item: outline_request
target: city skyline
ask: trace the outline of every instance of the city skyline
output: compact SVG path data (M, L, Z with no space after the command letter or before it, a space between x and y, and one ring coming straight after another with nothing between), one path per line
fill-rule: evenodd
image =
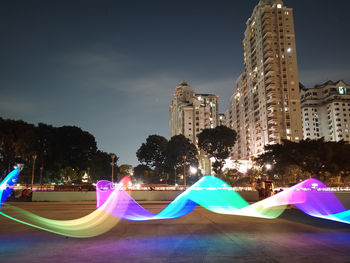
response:
M115 2L76 1L72 4L68 1L45 2L5 1L0 18L4 38L1 42L0 85L1 89L0 114L1 118L21 119L30 123L44 122L55 126L76 125L94 135L101 150L116 153L120 158L119 164L126 163L137 165L136 151L150 134L158 134L168 138L169 130L169 106L176 86L185 79L198 93L211 93L219 96L219 113L226 111L238 77L243 70L243 58L242 43L246 22L258 1L235 3L227 1L216 1L214 6L210 1L187 3L183 1L165 4L159 1L153 1L148 4L139 1L136 9L132 4ZM346 1L333 1L331 7L328 1L319 1L316 7L310 3L284 1L285 5L294 9L296 44L300 82L309 88L329 80L350 82L349 53L347 49L349 38L343 31L346 25Z

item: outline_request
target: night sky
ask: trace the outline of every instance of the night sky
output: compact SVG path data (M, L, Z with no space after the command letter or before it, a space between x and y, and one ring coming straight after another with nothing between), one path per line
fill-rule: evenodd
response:
M56 126L76 125L94 135L101 150L116 153L120 158L120 163L138 164L135 153L149 134L158 134L168 138L169 107L176 84L185 79L198 93L212 93L220 96L220 112L225 112L234 89L236 79L243 70L243 60L242 43L245 24L258 0L172 1L131 1L48 0L43 1L31 0L2 0L0 10L0 114L1 118L19 119L35 124L42 122ZM350 84L350 45L349 12L350 4L348 0L318 1L290 0L284 2L286 6L294 8L296 39L300 81L308 88L329 80L343 80Z

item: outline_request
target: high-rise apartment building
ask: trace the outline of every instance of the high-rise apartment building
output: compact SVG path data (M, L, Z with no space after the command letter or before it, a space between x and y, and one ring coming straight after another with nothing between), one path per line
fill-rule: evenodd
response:
M186 83L188 82L182 81L176 88L170 108L170 138L176 135L182 134L192 142L192 143L197 144L197 136L204 128L215 128L218 124L218 98L216 95L208 94L195 94L193 88Z
M284 6L281 0L260 0L255 7L251 16L248 20L243 42L244 56L244 72L237 81L237 88L231 99L230 109L226 113L227 126L237 131L238 135L236 146L233 153L233 158L240 159L248 159L253 156L257 156L264 151L264 145L279 143L284 139L298 142L303 138L301 116L298 73L293 16L293 10Z
M170 116L169 120L170 134L170 138L176 135L183 135L196 145L198 141L197 135L204 129L209 128L214 128L219 124L218 101L218 96L211 94L196 94L191 86L188 85L187 82L183 81L176 88L170 108ZM199 167L203 175L204 174L211 174L211 166L210 161L206 154L202 151L199 151Z
M329 81L321 85L317 85L311 89L301 88L301 102L303 126L303 131L304 139L318 139L322 137L327 141L337 141L344 140L350 142L350 135L349 131L350 119L350 86L341 80L337 82Z

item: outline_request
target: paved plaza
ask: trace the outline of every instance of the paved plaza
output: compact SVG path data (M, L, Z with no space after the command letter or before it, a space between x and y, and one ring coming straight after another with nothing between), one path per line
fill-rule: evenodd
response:
M110 231L102 235L86 239L69 238L39 230L13 221L2 216L0 218L0 262L6 262L179 262L350 262L350 226L345 224L337 223L310 217L295 209L287 209L280 218L274 220L224 215L215 214L199 207L191 213L179 219L141 222L122 221ZM50 202L42 203L22 203L18 202L12 204L42 216L57 219L72 219L80 217L93 211L95 207L95 202L54 203ZM163 202L141 203L144 207L154 212L161 210L167 204ZM6 206L2 209L6 213Z

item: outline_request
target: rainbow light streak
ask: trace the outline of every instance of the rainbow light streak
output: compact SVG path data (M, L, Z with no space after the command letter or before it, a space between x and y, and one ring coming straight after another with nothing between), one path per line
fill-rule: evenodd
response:
M350 210L346 210L332 192L324 190L326 186L321 182L315 179L308 179L275 195L250 205L226 183L220 179L212 176L205 176L198 181L157 214L152 213L141 206L124 190L130 179L126 176L114 187L113 183L106 181L99 181L96 186L97 202L97 209L89 215L73 220L56 220L44 218L14 206L6 205L6 210L14 212L23 218L19 219L2 212L0 214L12 220L54 233L67 236L83 238L99 235L114 227L121 219L137 221L178 218L189 213L198 205L203 207L215 213L256 217L271 219L280 216L287 205L293 204L305 213L311 216L335 221L350 224ZM1 184L1 200L5 201L10 193L19 171L9 174Z
M270 197L250 205L226 183L220 179L212 176L205 176L198 181L179 196L158 214L153 214L142 207L129 195L119 188L122 193L121 195L126 202L128 207L124 212L117 209L112 210L112 215L127 220L139 221L163 219L171 219L183 216L192 211L197 205L197 204L213 212L223 214L257 217L270 219L275 218L282 214L286 206L290 204L296 205L299 209L312 216L350 224L349 212L342 205L332 192L320 191L321 188L324 188L324 184L315 179L308 179L298 184ZM107 180L97 184L97 207L100 207L104 200L109 198L110 194L113 193L112 186Z
M1 183L0 186L0 211L2 205L7 199L10 195L16 182L18 177L19 171L18 169L15 169L9 173Z
M18 222L43 230L61 235L79 238L84 238L96 236L105 233L116 225L121 219L113 216L112 217L113 210L117 208L122 214L127 208L127 203L123 195L125 191L119 191L119 188L129 181L129 178L124 178L117 186L116 188L100 207L91 213L83 217L72 220L55 220L42 217L34 214L30 212L14 206L6 204L7 213L0 212L1 215ZM7 212L12 212L21 217L21 219L8 215Z

